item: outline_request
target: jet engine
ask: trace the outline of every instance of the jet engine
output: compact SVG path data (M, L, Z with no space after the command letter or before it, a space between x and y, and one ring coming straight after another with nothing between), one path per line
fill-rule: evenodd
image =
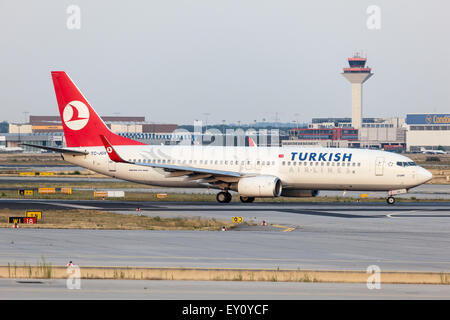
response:
M249 197L277 197L281 195L282 191L282 184L280 179L274 176L257 176L253 177L247 177L241 178L237 184L237 189L238 193L242 196Z

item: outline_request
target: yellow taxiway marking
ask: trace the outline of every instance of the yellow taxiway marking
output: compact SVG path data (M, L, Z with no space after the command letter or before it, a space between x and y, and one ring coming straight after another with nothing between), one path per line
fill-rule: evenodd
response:
M290 232L296 229L293 227L289 227L273 224L271 226L279 228L284 229L283 232Z

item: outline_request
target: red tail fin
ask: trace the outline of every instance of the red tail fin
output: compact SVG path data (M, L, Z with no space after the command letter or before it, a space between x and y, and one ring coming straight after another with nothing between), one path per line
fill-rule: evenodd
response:
M108 128L66 73L62 71L51 72L63 127L67 145L69 147L100 146L104 146L100 136L105 136L112 145L143 145L143 143L120 136L112 132Z

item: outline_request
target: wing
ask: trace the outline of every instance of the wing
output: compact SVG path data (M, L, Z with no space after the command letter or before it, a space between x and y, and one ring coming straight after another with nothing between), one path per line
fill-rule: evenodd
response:
M135 165L162 169L169 173L168 177L175 177L186 176L186 180L196 180L201 179L205 182L214 184L222 182L229 183L237 182L243 176L240 172L207 169L185 166L181 166L165 164L134 162L124 160L116 151L105 136L101 135L100 137L104 145L109 158L113 161L119 163L126 163Z

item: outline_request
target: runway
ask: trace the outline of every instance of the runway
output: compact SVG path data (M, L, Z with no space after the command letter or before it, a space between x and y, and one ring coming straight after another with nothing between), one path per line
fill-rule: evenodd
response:
M22 300L39 299L56 299L60 300L69 299L97 300L110 299L147 299L170 300L190 300L194 299L209 300L268 300L355 299L449 299L449 286L427 285L396 285L382 284L380 289L369 290L365 284L313 283L222 281L173 281L121 280L81 280L81 288L77 290L68 290L66 286L66 280L34 279L30 281L18 279L0 279L0 300L18 299Z
M233 203L226 205L211 203L132 202L104 201L18 200L0 200L0 208L11 207L26 209L41 209L86 208L107 210L127 214L136 214L135 207L141 207L141 214L164 217L195 217L200 216L229 221L235 216L242 216L245 220L258 224L263 220L283 228L257 226L251 227L240 227L228 232L198 231L131 231L109 230L0 229L0 265L28 263L35 264L43 258L54 265L65 265L69 259L82 266L118 266L266 268L334 270L365 270L370 265L378 265L382 271L419 271L448 272L450 268L450 203L399 203L393 206L382 203L359 204L329 203L256 203L248 205Z

